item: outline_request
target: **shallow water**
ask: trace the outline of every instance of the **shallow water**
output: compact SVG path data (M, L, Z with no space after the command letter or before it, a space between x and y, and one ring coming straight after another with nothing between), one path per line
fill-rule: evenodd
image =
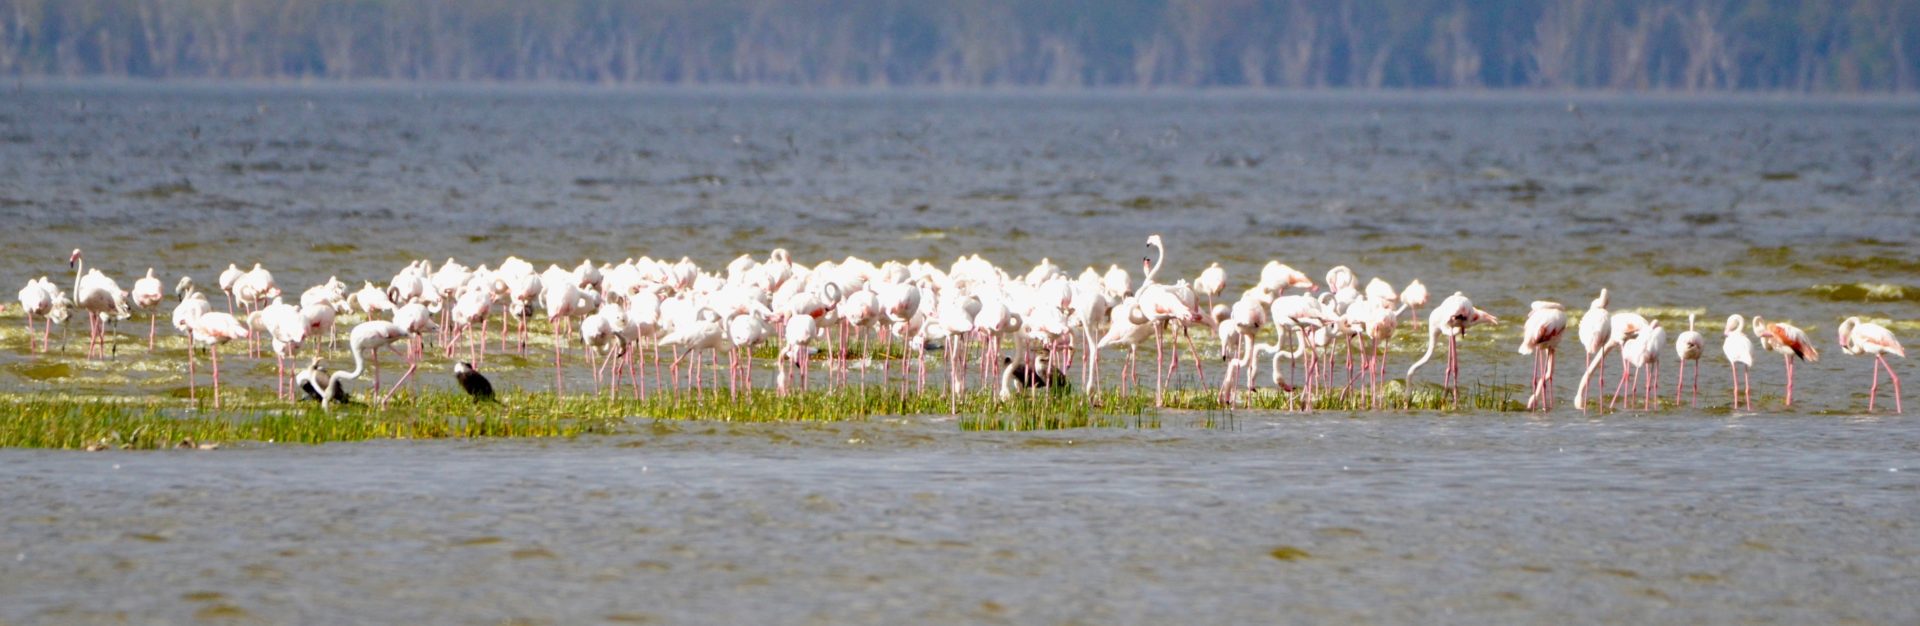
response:
M0 596L0 621L52 623L245 618L293 622L973 622L1560 621L1914 623L1915 483L1920 434L1904 417L1864 417L1867 362L1839 354L1832 330L1848 314L1882 318L1912 336L1920 238L1920 106L1908 101L1575 98L1544 97L925 94L177 87L31 84L0 99L0 279L10 286L44 273L64 284L71 247L128 284L148 266L210 284L226 263L264 261L291 292L330 276L382 282L413 257L494 263L510 253L544 264L630 256L691 257L709 266L783 245L801 262L846 256L938 259L976 251L1003 265L1137 266L1147 232L1168 235L1168 272L1189 276L1218 259L1235 294L1269 257L1317 274L1339 262L1396 284L1421 277L1438 297L1459 289L1508 322L1466 339L1465 380L1519 389L1530 361L1512 352L1528 300L1555 299L1577 312L1604 285L1618 310L1643 308L1675 331L1694 309L1709 340L1701 408L1615 414L1236 414L1228 426L1017 434L966 433L936 416L840 425L637 425L636 434L565 441L405 442L127 454L0 451ZM0 312L0 391L148 394L186 387L177 338L154 356L125 336L113 365L27 352L16 311ZM1762 354L1753 375L1763 415L1727 415L1718 324L1733 312L1798 322L1827 353L1799 370L1795 409L1778 407L1781 362ZM546 390L553 376L540 353L488 362L497 385ZM271 388L271 360L222 359L236 386ZM1420 338L1404 329L1388 365L1397 377L1418 354ZM1577 358L1562 356L1560 398L1571 395ZM1833 287L1860 283L1905 287L1904 293ZM568 387L592 385L576 360Z
M628 436L559 441L409 442L96 455L7 449L0 542L1 619L24 622L183 621L224 611L274 621L488 622L845 623L960 622L1239 623L1285 621L1585 621L1694 623L1734 621L1912 623L1920 614L1909 593L1920 551L1914 504L1920 491L1920 437L1905 420L1720 419L1268 416L1243 418L1237 429L961 435L942 422L741 426L685 424Z

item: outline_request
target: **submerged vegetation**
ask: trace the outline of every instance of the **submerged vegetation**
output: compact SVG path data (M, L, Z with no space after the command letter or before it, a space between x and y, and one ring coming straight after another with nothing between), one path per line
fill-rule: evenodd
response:
M859 421L884 416L952 415L963 431L1020 431L1099 427L1158 428L1170 414L1199 413L1190 421L1198 427L1230 426L1234 410L1294 410L1357 411L1369 409L1370 400L1360 393L1320 395L1305 407L1299 395L1268 392L1243 395L1231 408L1207 391L1168 393L1164 408L1156 409L1151 395L1100 392L1093 394L1035 392L1002 401L981 390L953 398L940 391L917 393L875 386L780 395L770 390L753 390L734 397L721 390L614 400L603 397L522 392L504 396L500 403L475 403L457 391L431 390L403 395L384 407L355 404L324 411L312 403L290 405L263 393L231 396L224 409L178 399L145 399L29 394L0 397L0 446L81 449L154 449L238 442L315 444L383 439L447 439L501 437L561 437L628 432L646 421L795 422ZM1423 386L1409 394L1396 384L1382 395L1382 409L1445 410L1456 408L1443 389ZM1483 411L1521 411L1505 387L1476 387L1461 396L1461 406Z

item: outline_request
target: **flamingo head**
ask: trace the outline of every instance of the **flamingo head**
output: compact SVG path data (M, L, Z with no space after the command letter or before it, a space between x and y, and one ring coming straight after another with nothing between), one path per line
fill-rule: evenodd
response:
M70 268L76 267L78 263L82 258L82 254L80 248L74 248L70 255L69 262Z

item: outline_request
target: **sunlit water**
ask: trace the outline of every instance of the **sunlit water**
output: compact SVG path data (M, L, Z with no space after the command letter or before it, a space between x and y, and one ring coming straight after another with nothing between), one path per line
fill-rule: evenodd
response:
M244 618L294 622L1131 622L1413 621L1914 622L1920 433L1905 417L1864 417L1867 361L1840 354L1832 330L1845 315L1885 318L1913 337L1920 189L1920 107L1901 101L1575 99L1420 96L962 95L180 88L28 85L0 102L0 285L48 273L64 284L71 247L128 284L148 266L210 284L227 262L264 262L294 290L332 276L382 282L413 257L492 263L511 253L539 263L687 254L709 266L783 245L803 262L848 255L942 260L976 251L1003 265L1138 266L1146 233L1165 233L1173 275L1223 262L1236 294L1269 257L1318 273L1341 262L1396 284L1421 277L1439 297L1459 289L1508 322L1467 339L1466 380L1519 388L1531 361L1512 352L1528 300L1558 299L1577 312L1604 285L1619 310L1646 306L1674 331L1696 309L1709 344L1700 408L1612 414L1239 414L1203 429L1172 415L1163 429L975 435L938 416L835 426L636 425L635 434L564 441L405 442L124 455L0 450L0 621L53 623ZM184 354L175 343L153 356L124 336L115 367L31 354L11 327L0 360L0 390L147 394L184 388ZM1729 312L1793 320L1813 333L1826 358L1801 367L1794 410L1779 408L1780 361L1763 353L1754 374L1762 415L1728 415L1718 329ZM539 356L496 360L496 384L547 390L552 374ZM271 387L272 362L232 358L228 371L241 386ZM1399 376L1425 339L1405 329L1389 365ZM1906 287L1879 297L1821 287L1857 283ZM1563 356L1561 398L1570 395L1576 358ZM569 385L592 385L577 361Z

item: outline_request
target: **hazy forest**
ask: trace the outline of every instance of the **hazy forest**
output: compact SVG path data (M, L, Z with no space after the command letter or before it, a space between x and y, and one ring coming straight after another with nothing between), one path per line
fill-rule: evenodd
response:
M628 0L0 0L0 75L299 80L546 81L595 83L792 85L838 87L1080 87L1506 88L1698 91L1911 92L1920 86L1920 0Z

